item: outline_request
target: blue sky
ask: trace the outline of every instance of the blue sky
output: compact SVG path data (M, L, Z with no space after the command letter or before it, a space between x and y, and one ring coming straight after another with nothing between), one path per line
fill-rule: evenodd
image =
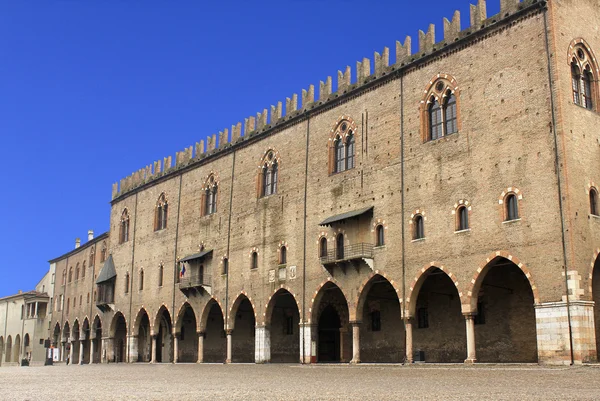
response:
M207 137L292 95L330 75L335 78L338 70L383 50L384 45L391 48L390 62L395 60L395 41L412 35L414 52L418 44L418 31L435 22L437 40L443 39L442 17L451 18L455 9L461 10L463 29L469 25L469 0L430 0L426 2L402 1L315 0L265 1L117 0L0 0L0 130L3 140L0 209L4 214L1 235L0 297L33 288L47 270L49 260L73 249L76 236L86 240L88 228L99 234L109 229L111 184L138 169ZM499 12L499 0L488 1L488 16Z

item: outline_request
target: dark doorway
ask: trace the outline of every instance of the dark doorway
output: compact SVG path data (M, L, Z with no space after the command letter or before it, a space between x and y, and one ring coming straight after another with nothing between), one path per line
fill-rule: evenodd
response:
M341 324L339 315L332 305L327 305L321 313L319 320L318 340L318 362L340 362L340 332Z

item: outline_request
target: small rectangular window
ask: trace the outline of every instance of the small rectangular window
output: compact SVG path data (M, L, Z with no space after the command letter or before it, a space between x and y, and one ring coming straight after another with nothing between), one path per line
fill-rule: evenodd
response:
M293 326L294 326L293 322L294 322L293 316L286 316L286 320L285 333L287 335L293 335L294 333Z
M429 328L428 313L428 309L426 308L419 308L417 311L417 318L418 328L420 329Z
M381 331L381 315L380 311L376 310L371 312L371 331L376 332Z

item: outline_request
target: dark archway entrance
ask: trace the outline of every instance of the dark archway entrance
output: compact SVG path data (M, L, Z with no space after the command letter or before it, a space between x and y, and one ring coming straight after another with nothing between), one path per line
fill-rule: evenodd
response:
M600 257L598 257L595 262L592 274L592 299L594 302L594 312L595 334L596 339L597 361L600 361Z
M363 290L357 313L361 319L362 323L360 327L360 358L362 362L381 363L398 363L404 361L405 349L405 330L401 315L400 301L394 288L387 279L379 275L375 275Z
M482 271L474 288L478 294L477 303L477 309L478 313L475 319L475 331L477 359L480 362L508 362L512 363L525 362L537 362L537 347L536 324L533 293L528 279L520 268L511 261L502 257L497 257L488 264Z
M6 362L9 363L11 362L12 352L12 337L9 335L7 338L5 363Z
M101 363L102 347L102 325L99 316L95 316L92 328L92 337L91 341L93 342L94 350L92 357L91 363Z
M152 345L150 331L150 321L148 315L146 311L142 309L139 313L137 318L138 324L137 338L138 353L137 356L137 362L151 362L151 349Z
M112 338L113 336L113 354L112 361L119 363L126 362L126 344L127 328L126 321L124 317L121 313L117 313L114 318L113 321Z
M172 321L169 312L165 308L161 308L158 315L157 320L159 326L157 333L157 343L156 360L158 363L167 362L173 362L173 352L172 329Z
M463 363L467 356L466 331L465 320L461 310L461 302L457 288L447 274L439 268L433 267L421 276L418 285L420 285L414 311L413 330L413 349L417 360L424 358L425 362L444 363Z
M232 336L232 363L251 363L255 362L255 318L254 309L247 297L243 296L236 301L237 307L232 308L232 315L229 321L234 321Z
M297 303L293 295L285 289L281 289L275 293L271 299L267 309L267 323L270 333L270 352L271 362L290 363L298 362L300 359L300 337L298 332L300 317Z
M0 366L2 366L3 359L4 353L4 339L1 335L0 338Z
M204 353L203 358L203 362L221 363L225 362L227 341L224 329L224 320L221 308L218 303L213 300L205 307L204 335L203 346Z
M344 295L338 286L331 282L327 282L320 290L315 300L316 317L317 325L317 362L346 362L350 360L352 351L352 333L349 329L349 313L347 301Z
M195 363L198 359L198 340L196 316L192 307L186 303L180 312L177 325L178 345L178 362L186 363Z

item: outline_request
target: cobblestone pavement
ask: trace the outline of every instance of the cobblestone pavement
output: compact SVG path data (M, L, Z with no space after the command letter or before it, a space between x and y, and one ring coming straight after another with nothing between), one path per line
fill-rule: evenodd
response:
M415 365L408 367L396 365L270 365L236 364L232 365L158 364L112 364L104 365L0 368L0 400L9 400L219 400L413 400L417 399L446 400L472 399L483 400L600 400L600 366L568 367L545 367L530 365Z

